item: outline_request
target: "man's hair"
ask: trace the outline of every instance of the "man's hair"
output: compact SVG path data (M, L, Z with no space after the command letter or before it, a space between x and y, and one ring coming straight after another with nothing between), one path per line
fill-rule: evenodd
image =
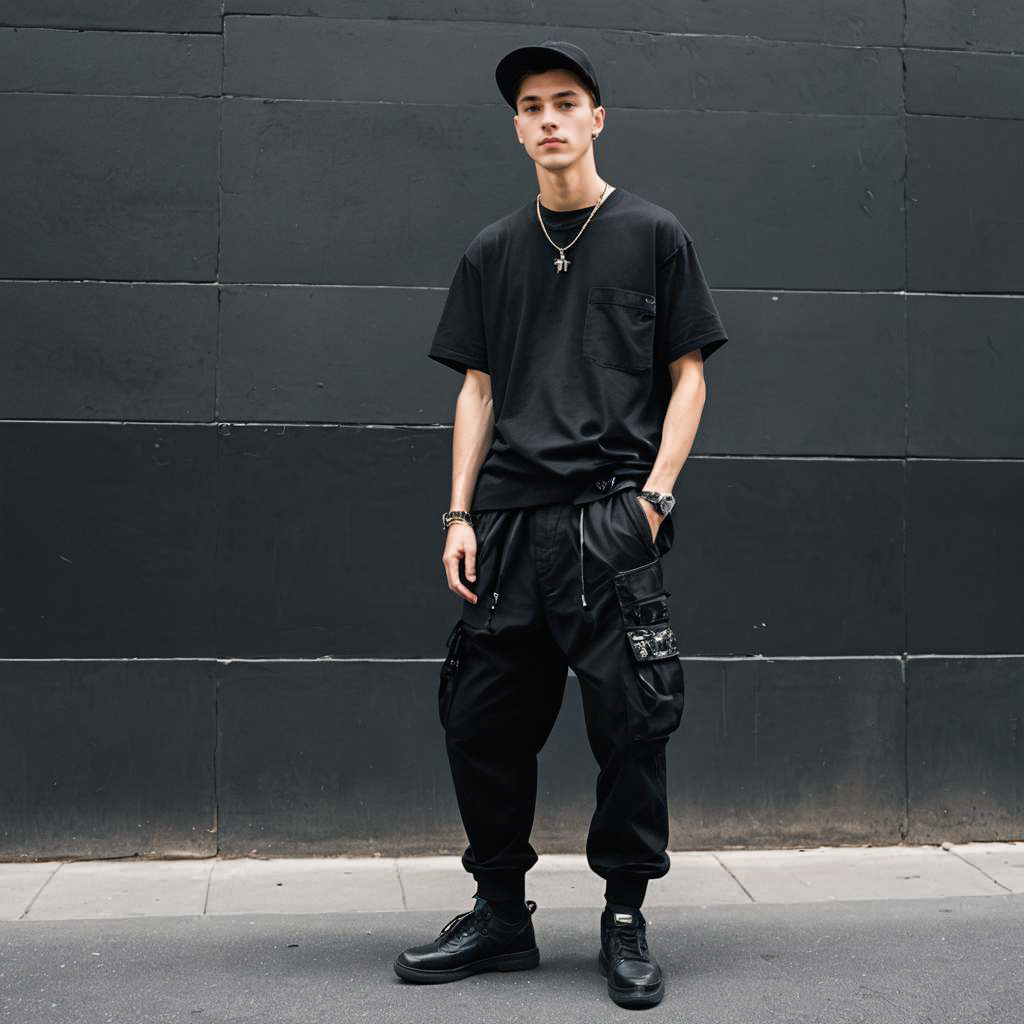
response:
M538 74L551 70L565 70L574 78L591 102L592 109L596 109L597 105L596 97L589 86L576 72L569 68L548 65L524 71L517 80L515 90L516 105L518 108L518 101L523 82L525 78L531 75Z

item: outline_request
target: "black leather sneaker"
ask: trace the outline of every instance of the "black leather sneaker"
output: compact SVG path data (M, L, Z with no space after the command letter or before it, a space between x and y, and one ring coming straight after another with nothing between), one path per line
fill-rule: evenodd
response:
M653 1006L660 1002L664 993L664 981L660 965L650 954L646 938L646 921L640 909L626 914L606 907L601 916L601 951L597 960L602 976L606 977L609 996L618 1005L629 1007Z
M404 980L421 983L437 983L455 981L480 972L525 970L537 967L539 963L539 951L536 945L532 917L537 905L532 899L524 902L529 912L522 922L509 923L497 917L485 899L478 897L472 910L456 915L446 924L433 942L408 948L398 956L394 963L394 971Z

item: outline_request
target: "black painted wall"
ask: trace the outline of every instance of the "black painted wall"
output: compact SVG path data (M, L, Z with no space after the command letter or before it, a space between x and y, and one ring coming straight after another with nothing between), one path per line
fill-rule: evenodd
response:
M675 3L376 0L182 0L178 3L0 0L0 857L461 852L464 843L436 714L437 669L459 604L443 582L438 514L448 505L452 405L460 377L425 358L454 264L470 236L535 192L534 168L516 144L492 68L507 49L554 35L585 45L601 72L609 119L597 153L600 174L673 210L694 235L733 341L708 368L709 404L677 488L677 542L665 565L688 676L688 714L670 746L672 847L1004 839L1024 837L1024 412L1024 241L1020 168L1024 165L1024 12L1006 0L848 0L804 5L744 0ZM573 685L543 760L535 843L542 852L582 851L595 774Z

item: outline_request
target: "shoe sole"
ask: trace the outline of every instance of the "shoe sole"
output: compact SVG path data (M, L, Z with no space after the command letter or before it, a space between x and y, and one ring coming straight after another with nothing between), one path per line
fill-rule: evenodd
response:
M449 970L429 970L407 966L396 960L393 965L396 973L405 980L420 983L441 983L459 980L478 973L493 971L516 971L536 968L540 963L539 950L536 946L529 950L512 953L500 954L469 963L460 968Z
M627 989L621 989L613 985L609 977L608 965L602 949L598 956L598 965L601 975L608 980L608 994L617 1005L629 1007L657 1005L662 999L664 994L664 977L660 980L656 988L649 990L639 990L634 987Z

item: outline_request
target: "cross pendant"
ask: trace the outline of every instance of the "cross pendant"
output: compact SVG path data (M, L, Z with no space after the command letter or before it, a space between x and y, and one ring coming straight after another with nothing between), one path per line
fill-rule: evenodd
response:
M560 256L553 261L557 272L567 271L571 261L564 256L564 250L559 250Z

